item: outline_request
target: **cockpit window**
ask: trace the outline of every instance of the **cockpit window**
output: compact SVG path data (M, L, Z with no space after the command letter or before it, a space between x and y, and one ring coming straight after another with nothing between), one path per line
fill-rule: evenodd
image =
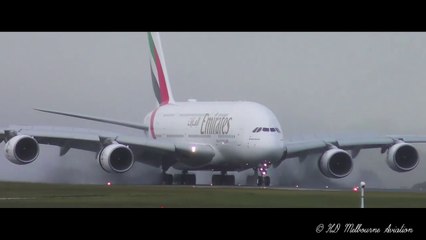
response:
M258 133L262 131L265 132L277 133L281 133L280 129L278 128L273 128L261 127L257 127L252 131L254 133Z

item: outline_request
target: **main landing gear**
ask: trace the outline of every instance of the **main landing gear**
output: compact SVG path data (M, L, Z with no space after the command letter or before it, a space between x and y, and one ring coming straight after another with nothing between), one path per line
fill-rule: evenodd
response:
M196 185L196 175L194 174L189 174L188 171L183 171L182 174L176 174L173 176L174 184L179 185Z
M213 175L212 178L212 185L217 186L231 186L235 185L235 176L233 175L227 175L227 172L222 170L221 175Z
M250 186L270 186L270 178L271 177L267 176L267 171L268 169L271 165L271 163L267 161L263 161L257 168L253 168L254 172L254 175L251 175L247 176L247 179L246 184Z
M267 174L268 169L271 165L271 163L267 161L264 161L257 166L259 167L253 168L255 174L247 176L247 185L252 186L270 186L271 181L269 176ZM184 171L180 174L171 175L166 173L167 168L163 168L162 183L164 185L196 185L196 175L188 173L188 171ZM220 175L212 175L212 185L217 186L231 186L235 185L235 175L228 175L226 171L222 171Z
M188 171L183 171L182 174L175 174L174 176L170 174L168 174L164 171L163 170L162 183L164 185L174 185L172 184L179 185L195 185L196 183L196 175L194 174L189 174Z
M162 184L165 185L172 185L173 183L173 175L165 173L166 172L163 172L162 179Z

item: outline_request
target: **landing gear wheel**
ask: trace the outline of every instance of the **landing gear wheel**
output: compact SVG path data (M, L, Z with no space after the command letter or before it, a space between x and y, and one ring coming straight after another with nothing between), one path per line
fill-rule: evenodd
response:
M173 184L178 185L183 185L183 175L181 174L175 174L173 177Z
M172 185L173 183L173 175L169 174L163 174L162 183L164 185Z
M212 185L217 186L234 186L235 184L235 176L233 175L213 175L212 178Z
M260 176L258 177L257 186L270 186L270 177L268 176Z
M196 185L196 175L194 174L188 174L183 176L185 177L184 181L184 185Z
M212 178L212 185L214 186L218 186L222 185L222 176L220 175L213 175Z
M264 186L270 186L270 177L269 176L265 176L264 179Z
M222 176L223 178L223 185L230 186L234 186L235 184L235 176L233 175L226 175Z
M175 174L173 178L174 182L174 184L179 185L195 185L196 183L196 178L195 174Z
M259 176L257 182L257 186L263 186L264 182L264 178L261 176Z
M257 185L257 181L258 177L257 175L249 175L248 177L247 175L246 184L248 186L255 186Z

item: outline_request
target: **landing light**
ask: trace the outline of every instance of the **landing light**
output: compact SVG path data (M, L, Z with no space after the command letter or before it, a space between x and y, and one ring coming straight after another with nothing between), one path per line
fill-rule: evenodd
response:
M193 146L192 145L191 150L194 154L196 152L196 148L197 147Z
M113 184L111 182L107 182L107 186L111 186Z
M354 192L358 192L358 187L354 187L353 190Z

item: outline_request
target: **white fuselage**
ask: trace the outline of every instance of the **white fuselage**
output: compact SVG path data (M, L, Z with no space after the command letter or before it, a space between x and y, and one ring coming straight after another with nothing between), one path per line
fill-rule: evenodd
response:
M161 106L147 115L144 123L150 126L149 136L155 139L170 141L176 143L199 144L205 144L210 146L214 149L215 153L214 159L206 165L196 168L179 163L173 165L174 168L184 170L205 170L230 171L243 170L256 167L265 160L272 163L280 160L283 154L283 149L284 141L281 127L273 112L264 106L256 103L248 102L180 102Z

